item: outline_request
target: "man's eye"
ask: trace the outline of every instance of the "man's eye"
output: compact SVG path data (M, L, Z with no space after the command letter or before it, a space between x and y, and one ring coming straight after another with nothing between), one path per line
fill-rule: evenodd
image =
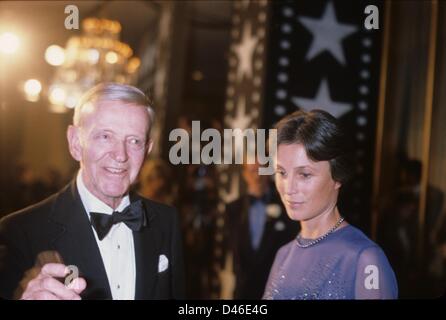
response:
M109 134L107 134L103 133L105 134L101 134L100 133L99 138L103 140L108 140L110 138Z
M312 175L308 173L301 173L301 176L306 179L311 177Z
M282 170L276 170L275 174L280 176L284 176L285 174L286 173Z
M131 145L140 147L141 146L144 144L143 140L135 138L133 138L129 140L129 142Z

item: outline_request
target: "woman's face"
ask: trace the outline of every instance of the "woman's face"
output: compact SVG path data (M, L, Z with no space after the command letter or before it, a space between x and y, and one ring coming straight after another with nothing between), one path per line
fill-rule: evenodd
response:
M331 174L330 165L328 161L321 161L315 162L308 158L305 148L302 144L282 144L278 146L276 163L275 180L277 189L289 216L293 220L306 221L333 210L336 206L339 190L341 183L334 181Z

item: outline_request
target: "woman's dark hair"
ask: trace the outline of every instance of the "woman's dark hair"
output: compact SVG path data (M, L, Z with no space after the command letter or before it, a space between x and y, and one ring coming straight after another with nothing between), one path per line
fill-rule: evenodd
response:
M308 112L302 111L297 111L281 119L275 126L277 130L277 145L286 144L302 144L304 147L309 158L314 161L329 161L332 179L345 185L351 177L352 170L351 165L351 156L349 153L345 137L338 120L327 112L316 109Z

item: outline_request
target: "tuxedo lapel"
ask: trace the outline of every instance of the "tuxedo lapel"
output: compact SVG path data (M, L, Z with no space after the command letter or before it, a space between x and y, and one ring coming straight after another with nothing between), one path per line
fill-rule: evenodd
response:
M277 223L276 219L271 218L267 216L265 223L264 229L260 243L258 250L261 256L263 256L264 251L268 252L272 249L270 248L274 246L274 241L271 240L277 236L273 234L277 231L275 231L275 224Z
M250 226L249 217L249 211L251 203L249 200L249 196L245 196L244 207L242 211L243 217L241 228L242 234L242 242L245 247L244 253L257 257L255 259L261 259L265 256L265 252L268 252L275 243L271 240L275 237L274 233L275 231L274 226L277 221L266 215L266 219L264 227L259 246L256 250L252 247Z
M147 219L147 225L140 231L133 231L134 244L135 250L136 278L135 295L135 299L139 300L146 299L156 299L156 285L158 278L158 270L159 254L160 250L158 241L159 237L159 230L152 227L156 215L153 207L147 206L147 202L143 202L145 212ZM130 194L130 198L132 202L141 199L137 194Z
M112 297L106 272L96 240L89 220L84 208L77 190L75 179L64 191L63 189L54 205L51 220L58 228L58 231L51 240L50 247L60 253L66 265L75 265L79 270L79 276L84 277L87 283L87 287L81 295L85 299L111 299Z
M240 241L242 248L242 254L252 257L256 252L252 246L251 235L249 215L249 212L251 204L249 196L245 196L242 200L241 216L240 231L241 241Z

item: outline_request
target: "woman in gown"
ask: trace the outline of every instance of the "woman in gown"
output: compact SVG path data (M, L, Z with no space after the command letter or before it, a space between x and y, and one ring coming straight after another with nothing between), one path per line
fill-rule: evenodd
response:
M276 125L277 133L277 153L275 177L276 186L290 218L300 222L301 230L295 239L281 248L276 255L264 293L263 299L396 299L398 295L397 282L393 271L383 251L361 231L346 222L336 206L340 189L349 179L351 171L343 137L338 121L326 111L314 110L309 112L298 111L284 118Z

